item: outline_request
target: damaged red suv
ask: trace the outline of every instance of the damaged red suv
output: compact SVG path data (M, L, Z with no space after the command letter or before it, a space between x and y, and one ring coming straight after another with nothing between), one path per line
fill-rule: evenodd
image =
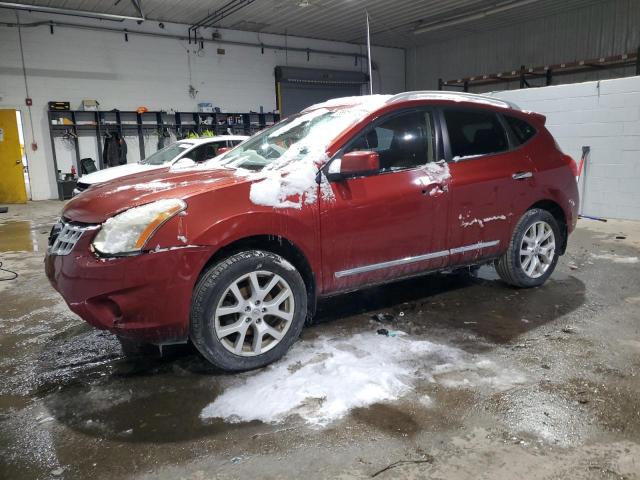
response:
M92 188L69 201L52 232L46 260L46 274L72 310L95 327L111 331L126 342L165 344L192 341L205 358L223 370L238 371L263 366L281 357L298 337L307 318L312 318L318 298L425 273L465 266L494 263L504 282L519 287L538 287L550 277L576 223L578 198L574 161L562 153L545 127L545 117L491 97L441 92L411 92L390 96L368 96L338 99L314 106L275 125L215 159L198 166L137 174Z

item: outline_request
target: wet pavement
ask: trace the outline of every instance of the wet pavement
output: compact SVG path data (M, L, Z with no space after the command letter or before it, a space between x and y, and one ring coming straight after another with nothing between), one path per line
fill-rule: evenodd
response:
M110 335L90 328L70 312L44 277L42 260L48 233L62 204L58 202L42 202L13 207L0 217L0 262L20 277L0 284L0 478L22 479L45 478L170 478L423 478L640 478L640 222L582 222L551 280L543 287L524 291L502 285L492 268L429 276L322 301L317 320L283 360L261 371L229 376L216 371L188 346L171 348L163 357L149 355L133 360L123 358L118 342ZM0 270L0 280L11 275ZM390 336L377 334L383 328Z

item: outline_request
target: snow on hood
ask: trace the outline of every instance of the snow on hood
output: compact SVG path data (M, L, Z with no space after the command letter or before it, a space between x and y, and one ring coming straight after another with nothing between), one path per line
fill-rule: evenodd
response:
M67 203L63 211L63 216L75 221L90 223L101 223L110 217L120 212L136 206L167 198L177 198L184 199L201 191L219 188L242 181L231 169L211 169L204 171L177 171L171 172L164 168L132 175L100 185L95 186L75 197Z
M412 392L414 383L420 379L441 384L447 388L465 388L483 386L497 390L505 389L524 381L525 377L519 373L500 366L490 359L477 357L457 348L424 340L410 339L406 336L387 337L368 332L346 337L331 338L324 336L315 340L297 343L283 359L260 371L236 376L229 387L201 412L201 419L220 418L230 422L247 422L256 420L268 423L283 422L289 415L298 415L311 425L324 426L344 416L352 409L395 400ZM427 405L430 399L423 395L420 401Z

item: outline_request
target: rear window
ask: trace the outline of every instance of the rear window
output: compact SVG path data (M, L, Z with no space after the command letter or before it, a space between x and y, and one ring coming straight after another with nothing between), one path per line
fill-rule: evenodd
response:
M527 122L518 118L513 117L509 116L504 116L506 122L511 130L513 134L514 139L518 145L522 145L532 138L536 133L536 129Z
M496 114L492 112L477 110L457 110L445 110L444 114L450 142L452 157L456 158L483 155L502 152L508 150L508 143L506 134Z

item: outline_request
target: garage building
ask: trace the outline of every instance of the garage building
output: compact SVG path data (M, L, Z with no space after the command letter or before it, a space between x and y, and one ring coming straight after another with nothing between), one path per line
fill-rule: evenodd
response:
M0 5L0 479L273 478L640 479L640 0L20 0ZM453 150L456 141L470 146L464 154Z

